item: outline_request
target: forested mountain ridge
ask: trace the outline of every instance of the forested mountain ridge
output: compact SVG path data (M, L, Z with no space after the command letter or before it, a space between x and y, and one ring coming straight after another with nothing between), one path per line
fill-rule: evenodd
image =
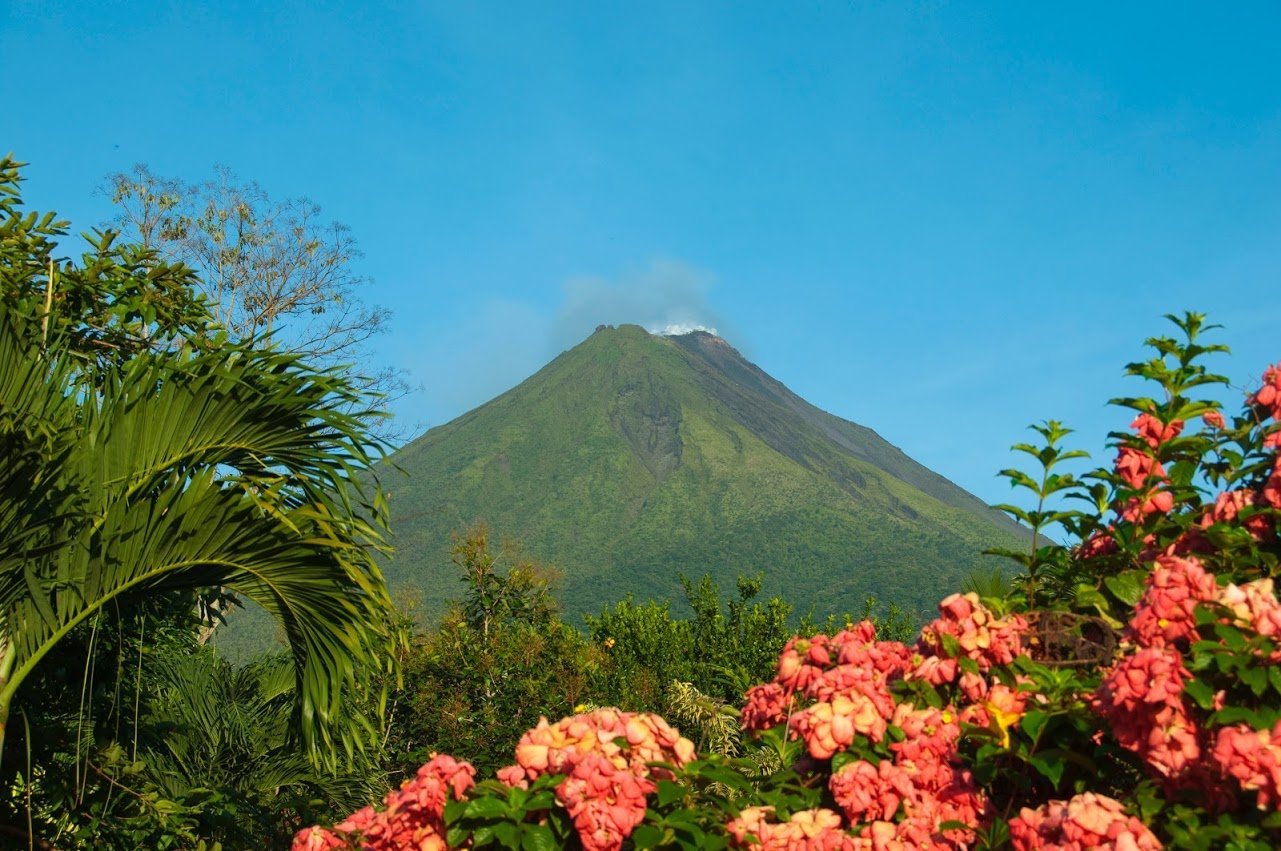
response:
M867 595L923 611L984 563L983 548L1020 542L1021 530L948 480L915 462L870 429L823 412L801 399L713 334L653 335L638 326L603 327L513 389L415 440L393 455L381 473L390 501L395 556L384 565L392 588L419 598L425 615L432 616L461 590L448 554L453 533L483 519L500 535L520 540L527 555L560 569L560 597L569 615L590 614L630 592L642 598L679 597L678 574L710 574L726 588L738 574L764 573L767 592L783 594L802 611L858 611Z

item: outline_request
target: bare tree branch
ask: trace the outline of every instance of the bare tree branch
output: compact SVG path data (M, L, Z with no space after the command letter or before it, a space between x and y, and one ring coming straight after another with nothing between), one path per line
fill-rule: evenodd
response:
M380 408L410 391L400 370L370 368L372 340L389 326L390 311L364 302L361 296L373 283L353 268L362 255L350 229L342 223L323 221L320 207L304 197L276 201L255 181L243 181L226 166L216 166L214 178L197 185L155 175L143 164L129 172L110 175L103 191L119 209L114 224L130 238L155 251L161 259L183 262L195 270L214 319L235 339L270 339L326 365L349 365L362 376L360 382ZM386 425L376 429L382 437L393 440L407 436Z

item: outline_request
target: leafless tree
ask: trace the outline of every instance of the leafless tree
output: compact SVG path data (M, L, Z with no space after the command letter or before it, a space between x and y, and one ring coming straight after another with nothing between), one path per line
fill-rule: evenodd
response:
M131 172L111 174L103 191L119 209L113 223L125 236L155 250L163 259L183 262L195 270L214 318L232 336L239 339L270 339L325 365L351 365L370 394L381 394L382 405L408 392L400 370L370 368L371 340L386 329L391 314L384 308L368 304L361 296L373 283L354 269L361 253L347 225L322 220L320 207L304 197L274 201L256 181L242 181L229 168L218 166L212 179L195 185L157 176L145 165L136 165ZM405 436L384 425L377 432L391 440Z

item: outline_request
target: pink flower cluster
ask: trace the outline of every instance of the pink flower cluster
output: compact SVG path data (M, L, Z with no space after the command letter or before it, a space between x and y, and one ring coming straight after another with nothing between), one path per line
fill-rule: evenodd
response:
M803 738L812 757L823 760L848 747L859 734L874 742L882 741L896 705L888 687L892 678L901 676L909 661L909 651L902 643L875 641L875 626L867 621L829 637L825 635L791 639L781 653L774 682L753 687L747 694L747 702L741 717L744 730L762 730L786 720L793 737ZM803 708L797 709L798 698L808 698L811 702Z
M986 816L986 802L967 771L956 766L960 728L952 710L919 709L905 703L898 706L893 723L904 731L905 738L888 746L893 755L876 763L866 760L851 761L830 777L829 789L851 825L865 825L862 836L872 840L872 849L898 848L949 849L964 845L974 836L970 830L942 830L945 821L977 826Z
M1248 399L1250 403L1265 408L1274 422L1281 422L1281 362L1265 371L1263 378L1263 386ZM1278 453L1274 460L1273 468L1261 491L1262 502L1273 508L1281 508L1281 431L1274 431L1264 439L1264 445Z
M474 785L474 768L469 764L440 754L420 768L415 777L387 795L381 810L366 806L330 830L317 827L304 829L294 839L291 851L332 851L354 847L366 851L446 851L443 811L448 796L458 800Z
M728 824L727 830L735 847L764 851L857 851L863 847L855 837L843 831L840 815L828 809L813 809L793 813L787 822L771 822L770 818L774 812L772 806L746 808Z
M791 737L803 740L810 757L823 762L861 742L858 751L877 755L851 761L830 776L829 789L845 820L805 822L810 831L819 823L832 825L828 833L804 834L804 846L793 823L770 824L765 809L752 810L730 826L733 835L755 834L768 848L820 847L952 849L972 841L972 830L941 828L948 821L978 827L988 816L987 803L968 771L959 766L958 751L962 721L990 728L1008 744L1008 730L1020 718L1029 695L986 676L1024 654L1023 637L1029 625L1021 616L998 617L973 594L950 596L939 604L940 617L926 627L912 651L900 643L875 640L875 626L868 621L830 636L792 639L782 651L774 681L750 689L742 716L743 729L763 730L786 722ZM935 685L953 684L964 707L924 708L896 699L890 686L902 679L920 679ZM887 736L892 726L903 735Z
M1249 404L1261 406L1268 410L1272 420L1281 421L1281 362L1266 369L1263 376L1263 383L1259 390L1248 398Z
M1258 792L1259 807L1278 806L1281 775L1281 724L1271 731L1256 731L1242 725L1213 731L1206 728L1184 696L1184 686L1191 677L1183 657L1195 635L1195 609L1199 603L1213 603L1225 608L1238 628L1271 638L1281 637L1281 607L1269 578L1221 588L1195 557L1162 556L1157 559L1127 630L1132 649L1110 670L1091 699L1092 707L1109 722L1119 744L1139 754L1169 792L1195 787L1211 810L1226 810L1235 805L1236 791L1230 779L1242 790ZM1264 661L1269 664L1281 663L1280 650Z
M649 765L658 761L681 767L695 758L693 745L657 715L605 708L563 719L553 725L544 718L522 737L516 749L517 764L500 770L499 780L513 786L524 786L541 775L561 775L565 777L556 790L557 799L566 807L586 851L616 851L645 816L647 795L655 789L654 779L671 778L671 771Z
M1157 558L1153 569L1147 578L1144 593L1136 606L1135 613L1129 624L1129 636L1142 647L1162 647L1178 642L1184 647L1195 631L1195 610L1198 603L1214 600L1219 592L1214 576L1205 571L1197 559L1163 555Z
M999 619L983 605L975 593L950 595L939 604L941 617L925 626L918 641L918 651L906 673L909 679L923 679L935 686L956 681L959 669L957 659L964 657L973 659L983 673L994 667L1008 665L1017 657L1026 653L1021 639L1029 627L1026 619L1017 614ZM955 639L961 653L955 656L947 650L948 639Z
M1163 845L1138 818L1126 815L1121 803L1109 797L1087 792L1078 795L1067 801L1050 801L1036 809L1023 808L1009 823L1011 839L1015 851L1080 851L1091 848L1110 849L1117 851L1155 851Z
M1146 450L1134 445L1124 445L1119 448L1114 470L1130 488L1140 493L1131 498L1122 512L1122 517L1132 523L1150 514L1169 512L1173 507L1173 495L1159 486L1168 482L1167 473L1156 457L1155 452L1161 445L1178 436L1183 428L1184 422L1178 419L1166 424L1147 413L1141 413L1131 424L1141 442L1147 446Z
M1229 776L1235 779L1243 790L1257 792L1256 805L1260 810L1278 809L1281 802L1281 720L1269 730L1256 730L1242 724L1221 728L1217 734L1213 754L1215 760Z
M1164 647L1145 647L1122 659L1105 678L1093 698L1092 707L1111 724L1114 736L1122 746L1140 754L1152 770L1161 777L1171 780L1183 777L1198 762L1202 751L1199 732L1183 698L1183 686L1190 676L1183 664L1183 657L1176 649Z

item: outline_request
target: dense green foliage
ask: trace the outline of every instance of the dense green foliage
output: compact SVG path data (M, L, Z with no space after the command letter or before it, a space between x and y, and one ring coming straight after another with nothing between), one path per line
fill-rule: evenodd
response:
M724 601L710 577L684 584L689 615L673 615L670 605L626 599L592 617L588 636L560 619L547 574L508 547L495 554L484 527L475 528L454 544L454 561L464 583L464 597L434 628L417 636L404 660L404 687L393 695L387 748L393 773L407 773L436 751L448 750L491 772L510 761L510 743L543 716L557 718L587 706L625 706L682 717L708 737L718 735L724 726L716 717L739 699L746 686L771 674L778 650L792 633L790 606L778 597L760 603L761 580L739 579L737 597ZM906 623L891 610L887 624L896 624L902 638ZM710 714L689 715L691 701L710 709Z

